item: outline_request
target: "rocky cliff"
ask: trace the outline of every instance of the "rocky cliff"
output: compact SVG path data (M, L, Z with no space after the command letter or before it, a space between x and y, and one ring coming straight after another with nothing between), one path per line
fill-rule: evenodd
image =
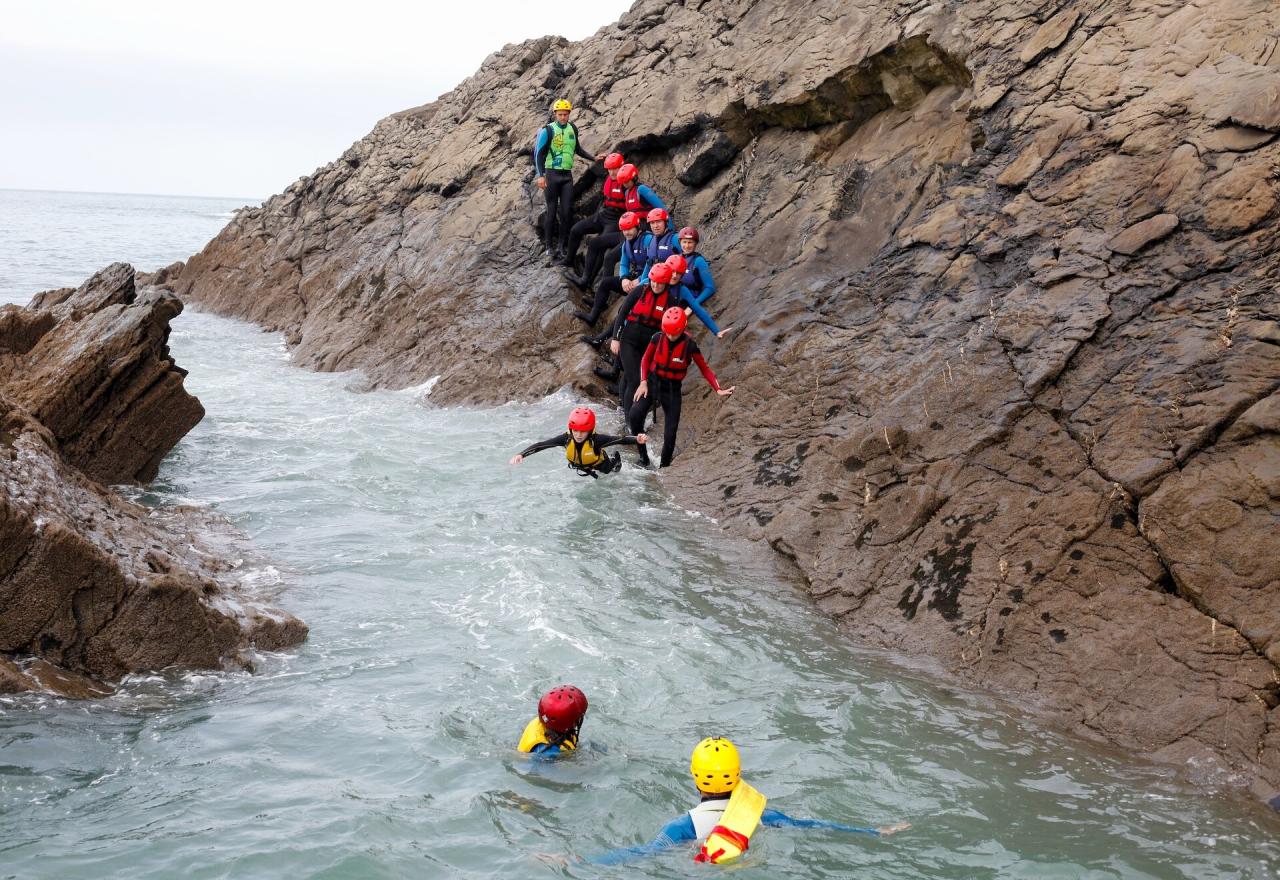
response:
M1280 347L1276 186L1280 157L1280 9L1265 0L989 0L918 2L851 0L640 0L620 22L575 45L552 37L502 49L449 95L383 120L338 160L233 221L180 275L174 288L200 305L284 331L300 362L321 370L363 369L380 385L410 385L439 374L432 398L446 403L535 397L567 384L595 394L569 291L541 259L529 147L553 97L571 96L589 150L621 149L684 221L699 224L721 288L711 310L736 332L702 347L738 395L724 403L691 381L680 454L666 484L675 494L795 560L820 605L866 642L935 658L949 670L1075 728L1272 797L1280 784ZM580 177L580 208L590 210L600 169Z
M234 565L204 537L217 526L197 511L152 512L128 502L101 484L150 480L168 450L204 416L203 407L183 387L183 376L166 349L170 321L181 312L182 303L168 291L137 289L133 268L116 263L77 288L39 294L28 308L0 307L0 692L47 690L71 696L95 696L111 691L104 683L130 672L175 666L211 668L247 664L247 648L276 649L302 641L307 629L299 620L239 594Z

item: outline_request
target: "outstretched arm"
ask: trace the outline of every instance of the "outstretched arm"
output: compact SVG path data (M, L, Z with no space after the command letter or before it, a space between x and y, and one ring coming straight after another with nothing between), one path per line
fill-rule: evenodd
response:
M766 809L761 817L762 824L772 827L794 827L810 829L818 829L867 834L878 836L885 836L910 827L910 824L901 824L879 828L869 828L859 827L823 820L794 818L774 809Z
M634 446L638 444L637 436L631 435L618 436L605 434L595 434L596 448L600 449L616 445L625 445Z
M717 378L699 351L695 351L692 355L692 359L702 373L704 377L715 391L722 396L726 396L732 394L734 390L733 387L726 389L722 388L719 383Z
M687 814L668 823L653 841L637 846L615 849L585 860L589 863L603 865L616 865L656 853L681 843L697 840L692 821Z
M511 460L511 464L518 464L527 456L546 449L557 447L563 447L567 445L570 435L566 432L556 437L541 441L530 446L515 456Z
M679 291L679 296L686 305L713 334L719 336L721 331L717 324L688 287L680 284Z

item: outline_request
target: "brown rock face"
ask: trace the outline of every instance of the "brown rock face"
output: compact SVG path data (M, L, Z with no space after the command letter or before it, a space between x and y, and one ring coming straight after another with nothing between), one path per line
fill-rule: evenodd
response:
M688 383L680 452L668 483L683 498L794 559L821 605L869 643L931 655L965 679L1007 693L1078 729L1272 793L1280 786L1275 561L1280 555L1275 398L1280 389L1276 183L1280 61L1273 44L1280 12L1274 3L958 2L706 2L677 5L641 0L620 22L578 45L548 38L502 49L472 78L434 103L387 118L339 160L234 221L182 271L174 289L208 307L284 330L300 361L319 369L364 368L377 383L406 386L440 374L433 400L494 401L592 385L564 286L538 259L538 198L527 151L553 97L571 95L589 149L621 149L685 222L698 224L720 288L710 307L735 332L702 348L737 395L723 402ZM578 185L584 210L593 204L600 178L594 169Z
M113 680L129 672L174 666L214 668L233 662L250 645L272 650L303 640L307 628L291 616L236 596L234 573L197 535L209 525L193 512L157 516L116 496L88 477L116 481L150 478L164 455L203 415L203 408L182 387L183 372L174 365L165 345L171 320L183 307L173 295L159 290L135 291L133 268L116 263L76 290L53 291L36 297L31 307L0 309L0 691L44 689L79 698L111 692L93 679ZM16 664L2 655L37 656L52 661Z

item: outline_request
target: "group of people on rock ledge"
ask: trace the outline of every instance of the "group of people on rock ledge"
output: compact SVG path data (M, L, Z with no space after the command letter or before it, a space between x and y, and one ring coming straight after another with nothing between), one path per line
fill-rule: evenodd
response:
M701 798L696 806L667 823L650 843L612 850L586 860L595 864L617 864L657 852L682 843L697 842L702 844L695 861L726 864L747 851L750 839L758 826L807 828L886 836L911 827L907 822L878 828L863 828L823 820L794 818L776 810L766 808L767 798L741 778L741 759L735 744L721 736L702 739L692 751L689 769ZM589 704L586 695L577 686L564 684L547 691L539 700L536 716L526 725L516 749L539 760L552 760L576 751Z
M565 448L569 466L592 478L618 469L621 455L602 451L612 445L635 445L641 466L651 465L644 428L647 416L660 407L663 419L663 444L659 466L671 464L681 413L683 380L694 363L719 396L732 395L734 387L722 388L687 328L688 315L694 315L719 338L732 328L719 328L705 306L717 290L708 260L697 251L702 237L693 225L677 230L667 207L651 188L639 182L639 170L618 152L594 155L583 146L576 126L569 120L573 105L562 98L552 105L553 119L538 131L533 155L537 184L545 192L544 241L552 261L561 263L569 281L582 291L588 311L577 310L575 316L594 329L614 296L624 297L621 305L602 333L581 338L611 360L610 369L595 371L608 382L618 381L619 403L630 433L621 437L595 433L596 413L583 406L572 411L567 432L532 445L511 459L517 465L526 456L548 448ZM593 216L572 224L574 158L602 161L606 172L600 206ZM576 268L579 249L586 237L591 235L581 273ZM608 268L607 276L591 291L600 268Z

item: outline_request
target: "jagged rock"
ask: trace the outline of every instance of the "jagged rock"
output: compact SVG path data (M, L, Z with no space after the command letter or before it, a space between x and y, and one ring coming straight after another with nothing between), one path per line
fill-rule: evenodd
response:
M1275 454L1264 436L1237 437L1242 415L1277 389L1280 349L1273 339L1280 258L1273 175L1280 147L1246 129L1271 132L1279 7L1270 2L1117 4L1086 0L1053 10L1027 0L942 0L924 7L867 0L638 4L616 25L577 45L551 39L504 49L436 103L383 120L341 159L236 219L185 268L174 289L207 307L283 330L299 362L321 369L364 368L374 384L408 386L439 374L433 401L499 401L571 386L597 393L577 345L571 292L538 260L540 203L526 154L549 101L564 92L587 108L576 120L592 150L623 149L683 221L698 224L721 291L710 304L732 335L702 343L711 363L739 392L725 402L690 382L682 422L682 449L665 485L733 530L768 543L795 561L821 604L861 640L907 652L926 652L962 678L1009 694L1080 731L1233 779L1245 778L1266 798L1280 789L1280 693L1269 622L1276 607L1261 564L1216 579L1235 528L1255 556L1280 557L1277 494L1265 492ZM600 177L594 170L579 181L580 208L591 208ZM468 325L458 327L456 278L467 278Z
M165 345L171 320L182 308L175 296L158 290L136 291L132 267L116 263L78 288L48 292L35 298L33 308L0 311L0 691L43 690L81 699L111 693L106 683L130 672L173 666L211 668L247 664L242 653L249 648L275 649L300 642L307 632L301 621L238 593L235 568L200 536L218 524L195 510L159 515L125 501L90 478L131 481L152 476L162 457L203 414L199 402L182 389L183 372L174 365ZM14 664L6 655L44 659Z

